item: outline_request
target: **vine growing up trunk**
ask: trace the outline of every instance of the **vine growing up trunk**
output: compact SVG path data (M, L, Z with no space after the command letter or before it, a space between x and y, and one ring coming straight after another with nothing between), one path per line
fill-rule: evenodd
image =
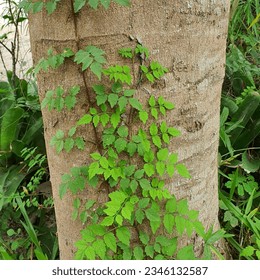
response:
M74 1L50 1L45 5L50 15L46 22L36 14L30 17L30 28L34 58L38 59L46 54L36 66L42 103L44 119L49 162L54 195L61 252L61 258L73 258L75 241L77 249L76 257L80 259L154 259L195 258L194 250L209 259L212 251L217 252L212 244L224 235L222 230L213 234L211 226L217 227L218 198L217 193L217 158L219 103L221 86L224 72L225 40L227 23L228 1L212 5L211 0L206 3L188 5L182 1L170 1L160 4L149 1L132 1L131 8L120 8L113 4L107 11L101 6L95 11L99 3L107 9L111 1L87 1ZM200 209L200 223L197 211L189 210L186 199L177 200L188 197L190 209ZM49 10L50 3L55 3L56 10ZM126 6L128 1L115 1ZM193 244L187 245L192 236ZM180 179L175 173L179 173L184 179ZM177 109L173 110L173 99ZM35 34L41 34L40 41ZM181 240L177 249L179 235ZM29 7L35 8L35 3Z

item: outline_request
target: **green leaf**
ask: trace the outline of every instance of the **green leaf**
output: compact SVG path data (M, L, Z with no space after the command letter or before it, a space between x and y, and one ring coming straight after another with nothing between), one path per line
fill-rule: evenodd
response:
M155 108L151 108L151 114L157 121L158 117L158 110Z
M77 137L75 140L75 144L79 150L84 150L85 144L85 143L82 137Z
M162 145L161 138L157 135L153 136L152 137L152 141L154 145L160 149Z
M104 241L107 247L113 251L115 254L117 250L117 247L116 238L113 233L108 233L104 235Z
M177 248L177 237L175 238L169 239L170 243L169 241L170 244L168 246L164 246L162 249L162 253L165 255L170 256L168 257L173 257L175 252L176 252Z
M115 219L115 221L119 224L117 225L122 226L123 222L123 217L121 215L117 215Z
M178 250L177 255L177 259L180 260L196 260L196 257L195 257L193 245L190 245L186 246Z
M171 110L175 108L174 104L170 102L166 101L165 101L163 105L167 110Z
M174 137L177 137L181 135L180 131L173 127L169 127L171 128L168 128L168 134Z
M70 110L71 110L75 107L76 103L76 98L73 96L66 96L64 100L65 105L69 111Z
M153 74L149 73L147 73L146 76L148 80L152 83L154 83L154 79L155 81Z
M136 246L134 249L133 253L136 260L143 260L144 256L143 254L143 250L140 246Z
M148 68L144 65L141 65L140 67L143 73L147 74L149 72Z
M242 155L242 166L241 166L247 173L254 172L258 171L260 168L260 160L258 159L257 159L253 161L254 160L249 160L248 152L246 150Z
M74 12L76 13L80 11L85 5L86 4L86 0L74 0Z
M88 172L89 174L89 179L91 179L96 175L97 175L98 170L100 166L98 162L94 162L90 164Z
M145 111L140 111L139 114L139 118L145 125L148 119L148 113Z
M132 156L133 156L137 149L137 144L136 144L133 142L129 142L127 145L127 151L131 157Z
M126 202L125 205L122 210L121 213L124 218L128 220L131 220L132 213L134 209L134 205L132 203L128 202Z
M156 232L160 227L160 221L150 221L150 226L153 234L157 233Z
M114 144L115 148L116 149L118 153L120 153L125 150L127 143L127 141L123 138L118 138L115 142Z
M105 95L105 89L104 85L95 85L92 87L96 94L99 95Z
M127 106L128 101L126 97L123 96L119 98L118 103L118 104L120 111L121 112L126 109L126 104Z
M175 172L175 168L174 165L168 163L166 166L166 169L169 176L172 177L173 176Z
M117 104L118 100L118 95L116 94L109 94L108 97L108 101L110 104L111 108L112 108Z
M157 157L159 161L166 161L166 158L167 160L169 154L169 150L166 148L162 149L160 149L157 153Z
M88 46L83 50L79 50L75 55L75 57L74 61L78 64L82 64L82 71L83 71L90 67L91 71L98 76L99 80L100 79L102 70L102 64L106 63L106 59L102 56L104 55L104 51L94 46Z
M128 127L124 125L122 126L120 126L117 131L118 135L123 138L126 138L128 135Z
M1 114L1 120L0 118L1 123L0 130L0 149L1 153L4 151L8 151L11 149L11 145L12 141L16 139L16 135L17 135L19 131L19 127L22 122L23 116L25 112L22 108L18 107L15 107L7 109L6 110L2 116ZM57 138L57 133L56 136Z
M112 123L113 128L116 128L120 122L120 113L119 111L115 111L117 112L113 113L110 119L111 125Z
M104 169L108 169L109 168L109 164L107 158L103 157L102 156L100 160L99 163L100 161L100 166L104 168Z
M77 127L76 129L76 127L73 127L69 130L68 135L70 137L72 137L76 132Z
M132 49L130 48L123 48L118 51L118 52L122 57L127 58L133 58L133 56Z
M152 123L152 124L149 129L151 137L152 136L154 136L158 134L158 129L155 123Z
M150 177L153 175L154 175L155 171L155 169L154 164L150 163L146 163L145 165L144 163L144 168L145 172L149 178Z
M150 201L150 198L144 198L140 200L138 204L139 208L141 208L142 209L147 207Z
M143 179L144 171L143 169L139 169L141 170L137 170L134 175L134 178L138 180L140 180L142 177Z
M69 152L73 149L74 145L74 140L71 138L67 138L64 142L64 148L66 152Z
M154 107L156 105L156 101L154 96L152 96L150 97L148 102L151 107Z
M172 234L173 232L173 228L175 224L175 219L173 215L171 214L165 214L163 221L164 226L166 230L169 234Z
M176 216L175 219L176 226L177 232L181 235L182 235L185 229L186 224L186 220L182 217L180 216Z
M129 102L131 106L139 111L142 111L142 106L140 102L135 98L131 98L130 97Z
M108 123L110 119L109 115L105 113L106 114L102 114L100 117L100 122L101 122L103 127L105 127Z
M140 181L139 179L139 183L142 189L145 190L149 190L151 187L150 181L144 178L143 177Z
M96 255L100 257L101 260L104 260L105 259L106 249L106 245L104 241L100 239L97 240L92 243L92 246L95 251Z
M103 226L107 226L105 227L110 226L114 223L114 217L112 216L108 216L104 218L100 224Z
M139 234L139 238L141 242L145 245L147 245L149 242L150 238L148 234L142 231L140 231Z
M167 133L163 133L162 136L163 141L167 144L170 144L170 139L168 134Z
M149 208L145 210L146 217L147 217L149 221L160 222L160 216L157 210L152 208Z
M177 164L175 167L179 174L181 176L185 178L186 178L190 179L191 177L191 176L186 167L184 164Z
M160 245L164 247L166 246L170 246L172 243L172 239L167 238L166 236L160 235L156 237L156 242L160 244Z
M85 114L84 116L80 118L80 119L77 123L77 125L82 125L89 124L92 120L92 116L88 114Z
M106 134L104 134L102 138L103 144L103 145L105 148L110 145L114 143L115 139L116 139L114 135Z
M145 251L146 255L152 259L154 258L154 247L151 245L149 245L145 247Z
M178 160L178 155L175 153L171 154L170 153L169 159L168 159L170 164L175 164Z
M128 0L112 0L122 6L130 6L130 1Z
M120 241L124 244L128 246L130 245L130 239L131 235L129 229L126 227L119 227L116 231L116 235L119 240Z
M101 64L97 62L93 62L90 66L90 68L92 72L93 73L97 76L99 80L101 80L102 68L102 64Z
M172 198L168 200L165 206L165 210L170 213L174 213L177 209L177 202L175 197L172 197Z
M246 248L242 249L242 251L240 253L240 257L249 257L253 255L255 250L257 250L252 246L247 246Z
M92 246L88 246L87 248L86 246L85 253L85 254L88 260L95 260L96 256L94 248Z
M99 115L95 115L94 117L93 115L93 120L92 120L95 127L97 127L100 119Z
M188 203L187 199L181 199L183 200L179 200L177 203L177 211L180 213L178 214L187 215L189 211Z
M48 1L46 4L46 9L48 13L48 15L52 14L56 9L57 4L58 0L54 0L52 1Z
M144 212L140 209L138 209L135 213L135 217L137 222L140 224L142 224L143 220L145 217Z

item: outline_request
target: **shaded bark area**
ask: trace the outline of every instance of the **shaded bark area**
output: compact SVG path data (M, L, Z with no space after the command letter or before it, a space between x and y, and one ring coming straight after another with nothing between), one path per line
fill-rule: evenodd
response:
M35 63L45 55L49 47L58 52L69 46L74 52L88 45L94 45L106 51L107 60L111 65L124 63L117 53L118 48L133 46L135 42L131 38L142 42L150 50L152 59L158 61L170 70L162 81L152 86L148 84L141 87L138 91L138 96L144 104L151 94L157 96L161 95L176 104L176 109L169 114L169 126L175 126L182 132L182 136L171 143L170 150L179 154L179 160L187 166L193 179L188 180L175 176L172 180L167 182L167 188L179 198L188 198L190 208L200 210L200 219L207 228L213 224L218 228L218 189L217 162L220 96L224 74L225 52L229 6L229 1L200 0L192 1L173 0L161 1L147 0L143 1L133 0L130 8L123 8L113 4L107 11L101 7L96 11L86 6L75 16L72 10L72 1L64 0L52 15L48 16L44 11L30 16L30 30L33 58ZM50 140L59 128L67 132L86 111L94 100L90 87L96 81L90 76L83 76L79 67L70 61L68 61L57 70L38 75L39 93L42 101L47 90L54 89L61 84L65 89L75 85L80 85L81 90L76 108L71 112L66 111L59 113L53 111L43 110L46 143L56 212L61 259L72 259L75 249L73 245L79 238L82 227L79 221L73 222L71 218L73 196L67 195L63 200L59 200L58 191L62 174L68 173L71 167L78 166L88 163L90 153L96 150L94 129L81 132L87 144L84 153L74 150L68 154L64 152L58 155L50 145ZM96 199L102 204L107 198L107 193L87 188L81 196L82 200Z

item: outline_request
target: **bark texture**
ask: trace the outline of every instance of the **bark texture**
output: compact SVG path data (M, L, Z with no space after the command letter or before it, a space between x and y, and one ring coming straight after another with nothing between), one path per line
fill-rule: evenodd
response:
M95 45L105 50L107 58L110 64L122 63L117 53L118 48L129 47L135 43L130 38L136 38L149 48L152 58L167 67L170 71L160 83L140 89L139 96L143 101L149 97L148 93L155 95L162 95L173 102L176 106L169 117L170 125L178 128L183 134L170 144L170 150L178 152L180 161L186 164L193 179L188 180L175 176L172 181L168 182L167 187L179 198L188 198L190 208L200 210L200 219L207 228L213 224L218 228L218 189L217 162L220 97L224 71L226 39L228 22L229 0L196 0L192 1L174 0L132 0L131 8L124 8L113 4L107 11L100 7L96 12L88 6L84 7L75 17L72 12L72 0L64 0L58 5L58 9L50 16L43 12L30 16L30 30L33 58L35 63L40 58L46 55L47 49L52 48L56 51L62 51L65 47L69 47L75 51L88 45ZM58 187L61 181L61 175L68 172L72 166L79 166L88 162L88 155L96 149L94 145L88 144L83 154L76 150L68 154L64 152L58 155L49 144L52 137L58 128L67 131L88 110L89 103L85 88L89 83L90 78L82 75L76 65L69 61L65 65L54 71L38 75L40 99L44 98L46 91L61 86L68 88L76 84L80 85L82 89L79 98L78 104L72 112L57 113L52 111L43 110L46 143L56 212L61 259L72 259L75 249L73 245L78 238L82 226L79 221L72 222L71 217L73 196L68 195L61 201L58 195ZM93 190L87 189L84 193L84 199L96 197L101 202L106 200L106 194L97 193ZM93 131L81 131L86 140L94 140L95 136Z

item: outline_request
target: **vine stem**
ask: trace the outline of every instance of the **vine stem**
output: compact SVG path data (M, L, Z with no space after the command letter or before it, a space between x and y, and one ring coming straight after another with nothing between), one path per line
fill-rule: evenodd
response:
M77 53L81 48L80 47L80 41L78 33L78 30L77 17L74 11L74 5L73 7L74 2L75 1L71 0L71 4L72 16L74 28L75 40L77 49ZM98 134L96 128L92 122L92 125L95 137L95 143L100 154L102 154L102 148L100 144L101 143L101 139L98 136ZM90 93L88 89L87 84L86 78L83 71L80 69L80 65L79 67L79 72L80 72L82 76L85 89L87 98L89 104L90 106L91 102Z

